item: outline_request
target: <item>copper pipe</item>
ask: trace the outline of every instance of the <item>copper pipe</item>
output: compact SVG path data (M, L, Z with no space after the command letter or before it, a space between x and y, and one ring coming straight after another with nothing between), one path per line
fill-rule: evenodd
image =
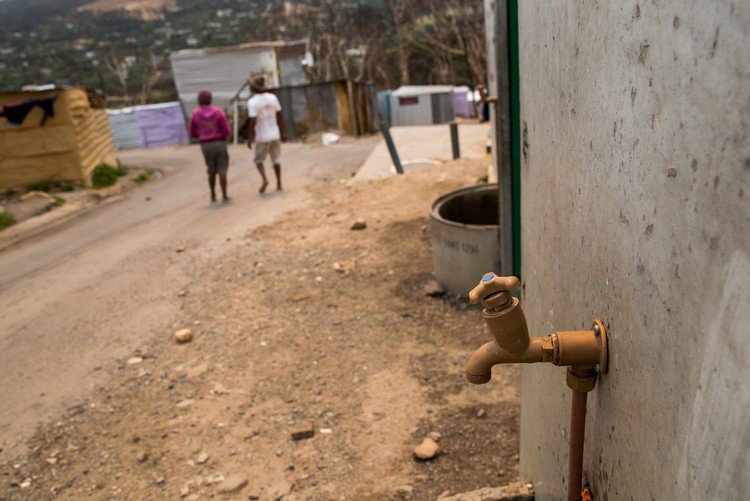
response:
M572 399L570 423L569 451L568 466L568 493L567 497L568 501L580 501L581 499L583 458L587 393L580 393L572 390Z
M483 276L479 284L468 294L472 303L481 303L484 307L482 315L494 339L476 350L469 359L465 375L467 381L473 384L487 383L491 378L491 368L497 364L546 362L569 367L566 376L566 382L573 392L571 410L567 489L569 501L581 501L582 473L587 393L593 390L599 374L607 374L608 356L606 331L601 321L595 319L589 331L558 331L548 336L533 338L529 336L526 319L518 299L512 296L511 291L520 285L517 277L500 277L488 272Z

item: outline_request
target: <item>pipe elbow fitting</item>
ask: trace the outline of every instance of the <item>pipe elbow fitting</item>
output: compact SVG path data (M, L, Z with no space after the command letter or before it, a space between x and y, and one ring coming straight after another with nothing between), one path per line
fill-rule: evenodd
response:
M465 372L466 381L472 384L485 384L491 380L491 368L495 365L503 358L503 354L507 354L494 340L486 343L475 351L469 359Z
M522 363L530 363L541 362L548 358L546 354L548 350L545 343L546 339L536 338L531 339L525 351L517 354L510 353L494 341L490 341L479 348L473 353L468 362L465 372L465 378L469 383L476 384L483 384L491 381L491 371L493 366L499 364Z

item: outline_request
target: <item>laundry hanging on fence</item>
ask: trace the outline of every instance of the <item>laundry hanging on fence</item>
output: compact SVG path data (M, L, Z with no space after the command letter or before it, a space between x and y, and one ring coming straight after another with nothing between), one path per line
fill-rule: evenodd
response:
M54 117L54 101L57 95L42 99L32 99L19 104L0 106L0 118L5 117L10 125L20 126L31 111L34 106L38 106L43 110L43 114L40 125L44 125L48 117Z

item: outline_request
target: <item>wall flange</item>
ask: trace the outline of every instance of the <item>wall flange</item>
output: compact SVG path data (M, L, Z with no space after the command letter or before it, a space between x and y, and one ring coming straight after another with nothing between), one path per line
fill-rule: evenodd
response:
M592 324L591 328L599 340L600 346L600 360L598 370L599 374L606 374L608 371L608 346L606 329L603 324L599 319L595 319Z

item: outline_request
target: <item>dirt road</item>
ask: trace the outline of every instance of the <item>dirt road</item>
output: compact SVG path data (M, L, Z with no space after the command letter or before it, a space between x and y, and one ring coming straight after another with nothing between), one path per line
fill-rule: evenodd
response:
M114 252L127 243L136 249L134 257L123 256L103 276L106 280L73 290L64 305L72 311L47 310L50 317L70 318L67 333L84 347L61 341L54 345L67 363L45 372L48 383L55 374L74 385L74 373L93 386L69 389L65 411L47 410L53 420L41 425L27 443L28 451L0 464L0 499L198 499L213 498L277 500L382 499L435 500L438 496L502 484L516 479L518 463L518 370L514 366L495 367L491 384L476 387L464 382L463 370L470 353L488 338L477 309L455 299L427 297L425 287L432 278L427 207L437 194L474 182L486 172L483 162L459 161L379 181L345 187L336 176L309 183L306 199L295 210L278 216L272 225L258 226L246 220L234 227L215 217L200 225L202 232L193 231L188 217L207 218L200 208L178 210L152 231L138 230L129 243L115 236L104 238L98 252ZM412 451L426 436L436 440L441 450L435 459L416 461ZM97 302L96 317L104 327L72 308L85 299ZM172 333L182 328L192 328L193 341L177 344ZM355 218L365 219L366 228L356 232L349 228ZM79 366L101 362L103 376ZM121 339L102 347L91 346L117 336ZM15 363L16 379L25 369L22 363ZM119 281L125 266L131 281ZM89 345L79 331L96 337ZM41 382L32 392L50 391ZM307 161L316 154L300 149ZM61 336L48 335L41 340L51 342ZM91 352L110 361L96 362ZM82 352L80 365L73 354Z
M16 454L21 443L39 423L66 409L103 379L116 358L132 351L149 337L170 327L181 303L176 294L210 261L218 260L233 245L227 240L240 237L249 229L255 228L308 201L306 186L320 177L348 178L376 144L374 139L350 140L328 147L294 144L285 145L283 156L286 191L261 197L257 196L258 177L244 145L231 149L230 191L234 204L210 204L199 148L192 146L122 152L122 163L160 169L164 176L127 195L126 200L104 207L49 234L42 235L3 252L0 258L0 365L3 377L0 386L0 456ZM175 254L177 247L185 247L186 253Z

